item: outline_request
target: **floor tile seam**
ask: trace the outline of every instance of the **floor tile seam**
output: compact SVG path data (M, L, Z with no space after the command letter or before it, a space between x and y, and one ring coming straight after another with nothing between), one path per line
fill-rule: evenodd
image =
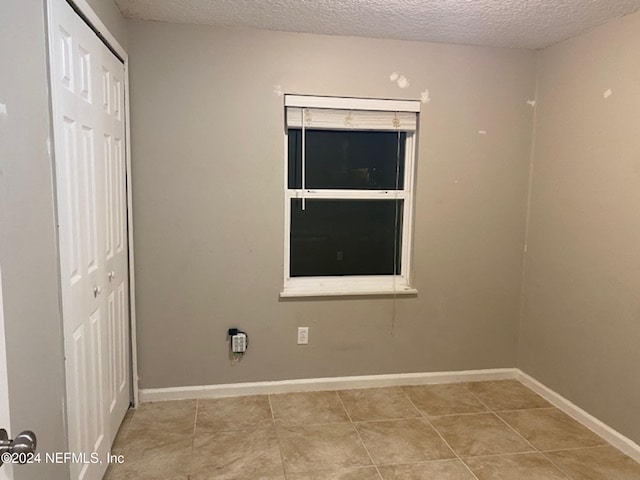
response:
M461 383L467 390L472 396L474 398L487 409L487 411L491 413L507 411L512 411L531 410L529 409L495 409L491 407L484 401L483 401L481 397L469 387L470 384L477 383L484 383L481 381L479 382L463 382ZM540 407L543 408L556 408L552 405L549 407ZM516 381L520 384L524 386L529 390L526 386L517 380Z
M462 463L462 464L467 470L475 480L479 480L475 474L452 447L430 421L430 420L423 415L423 420L436 434L439 437L455 456L458 461ZM403 390L410 403L420 412L420 411L406 392Z
M545 407L523 408L501 409L494 408L490 407L487 403L482 400L479 395L470 388L469 385L475 383L483 383L482 381L478 382L461 382L461 383L473 397L477 400L483 405L491 412L514 412L519 411L530 410L559 409L541 396L534 392L522 382L516 379L514 379L517 383L524 387L536 396L540 397L544 401L550 406ZM507 380L497 380L498 382Z
M532 448L538 453L542 453L538 447L537 447L527 439L524 435L519 432L513 427L505 420L499 415L494 412L492 414L510 430L525 441Z
M272 422L273 420L275 424L275 413L272 402L272 394L268 394L267 397L267 398L269 405Z
M381 467L404 466L425 465L435 463L452 462L463 461L463 459L455 457L456 458L449 458L428 460L412 461L407 461L391 463L382 463L377 466Z
M272 418L266 418L257 421L239 426L220 425L222 426L211 425L207 425L206 421L198 424L195 431L198 432L199 428L218 433L223 433L244 431L251 430L258 430L269 426L275 423Z
M193 433L194 437L195 437L197 426L198 415L199 409L200 400L196 398L195 414L193 428Z
M540 450L540 452L546 454L550 454L560 452L566 452L564 451L570 452L580 450L584 450L604 448L611 448L622 454L626 456L626 455L614 446L607 443L607 444L588 446L580 447L576 447L556 449L544 450Z
M498 415L495 411L491 411L491 414L496 418L519 437L523 440L536 452L540 452L538 448L536 447L527 439L514 428ZM481 404L488 408L488 405L479 398L476 397Z
M364 423L377 422L397 420L411 419L415 419L419 417L395 418L384 419L366 420L354 420L351 414L347 408L341 395L340 394L341 392L352 391L357 391L370 390L366 388L361 388L359 389L354 389L338 391L337 389L335 392L339 401L347 415L349 421L355 425L357 423ZM376 388L395 388L393 387L373 387ZM403 390L400 388L401 392ZM417 413L420 415L420 412Z
M578 420L568 415L560 409L556 407L550 407L552 408L530 409L524 409L519 411L544 410L555 410L559 412L562 416L566 416L579 425L595 435L602 443L596 445L577 447L571 447L571 449L590 448L600 447L605 446L613 446L598 434ZM492 413L494 413L505 423L511 428L516 430L498 414L505 413L505 411L496 411ZM542 449L536 447L537 450L541 452L549 451L562 450L570 450L568 449L554 449L550 450Z
M278 435L278 430L275 419L275 416L271 399L271 394L267 395L270 408L272 419L272 421L278 447L278 452L280 457L282 470L285 480L288 478L285 466L284 456L281 443L279 433Z
M481 402L479 398L469 389L467 385L470 382L452 382L445 385L457 385L461 386L467 390L475 400L476 400L484 407L485 411L475 412L468 412L455 414L435 415L428 415L423 412L413 401L404 388L402 389L405 394L414 405L416 409L420 411L421 415L427 418L432 417L439 417L459 415L470 415L487 413L491 413L494 411L483 402ZM423 385L426 386L432 386L430 385Z
M363 420L352 420L352 423L357 424L368 424L372 423L393 422L397 421L418 420L423 420L424 416L420 414L420 415L413 417L386 418L385 419Z
M314 424L290 424L290 426L320 425L324 425L342 423L347 423L351 421L349 414L339 396L338 391L334 390L321 390L323 391L303 392L293 392L274 394L268 394L268 396L272 417L272 419L277 422L279 419L282 423L284 421L276 417L275 410L273 406L272 400L272 396L287 395L299 393L334 393L348 419L346 421L338 422L326 422Z
M428 415L421 411L421 415L425 418L430 419L435 419L451 417L462 416L466 416L481 415L494 413L491 411L479 411L477 412L455 413L439 415Z
M318 468L307 470L297 470L284 475L288 480L291 476L300 475L306 475L324 473L338 473L355 470L364 470L374 468L375 470L376 466L374 465L368 465L364 466L357 466L334 468Z
M413 386L420 387L426 387L444 385L458 385L462 387L489 412L494 411L485 404L485 403L480 400L476 394L472 392L468 385L470 383L475 383L473 382L451 382L453 383L437 384L415 385L408 385L409 387ZM402 391L411 399L403 387ZM439 417L444 415L433 415ZM481 411L477 413L482 413Z
M145 426L138 430L129 432L127 436L127 442L131 441L132 439L130 435L134 434L138 437L142 436L146 438L155 435L182 437L190 436L194 436L194 430L192 426L187 427L183 426L178 427L172 426L168 428L160 422L159 422Z
M359 439L369 458L372 466L373 465L380 480L384 480L382 475L373 459L373 458L362 437L355 423L352 419L351 415L346 407L343 400L336 390L336 395L342 407L346 413L348 417L352 427L355 431Z
M504 457L516 456L525 455L536 455L538 456L543 455L543 452L530 450L532 451L510 452L492 454L470 455L462 456L461 458L463 461L469 459L483 458Z
M469 388L469 383L471 382L466 382L462 384L474 399L482 405L487 411L486 413L495 413L496 410L492 408L485 402L481 399L479 395L474 392L473 392L471 388Z
M409 395L406 390L406 389L399 385L399 389L407 400L408 400L411 405L420 417L424 417L423 412L418 408Z
M347 421L336 422L314 423L287 423L283 420L277 418L274 422L275 426L292 427L296 428L303 427L313 427L324 426L339 425L343 425L353 423L366 423L366 422L346 420Z
M552 449L544 448L546 449L541 448L537 449L541 452L550 452L566 450L576 450L590 448L598 448L612 446L610 447L617 448L614 447L603 439L601 439L603 443L592 445L588 445L580 446L565 448L550 448Z
M192 436L192 441L190 457L187 475L188 480L193 474L194 462L195 450L195 446L197 423L199 406L200 400L196 399L195 415Z
M535 452L539 450L525 438L505 421L492 409L480 398L472 392L470 392L472 396L474 396L479 403L490 411L486 412L492 415L514 432L517 436L521 438L534 449Z
M546 452L540 452L541 455L549 462L553 465L569 479L574 480L574 477L572 476L561 467L557 462L553 460L550 456L546 455Z
M511 413L522 412L531 411L554 410L561 410L554 406L549 406L551 407L539 407L531 408L509 409L495 409L491 411L494 413Z
M545 452L536 451L532 451L528 452L519 452L511 453L495 454L472 456L468 456L461 459L466 466L466 461L469 460L487 458L511 457L515 456L532 455L540 456L546 460L554 467L563 475L569 480L576 480L565 471L555 462L546 455L545 456Z
M502 412L491 412L512 430L516 433L531 445L539 452L542 453L547 451L560 450L556 449L549 450L536 447L512 426L506 420L501 417L498 413ZM597 437L604 443L596 445L589 446L592 447L600 447L604 446L609 445L606 441L596 434ZM571 447L576 449L583 448L589 448L587 447ZM579 425L585 428L586 427L576 420ZM560 409L555 409L565 415Z
M523 439L533 450L536 453L543 456L546 460L550 462L560 473L569 479L572 478L554 462L553 462L542 452L536 447L527 439L503 419L494 411L490 412L501 422L505 425L519 437ZM488 406L485 402L472 392L470 393L476 397L479 402L483 405L488 408ZM532 453L531 451L527 453Z

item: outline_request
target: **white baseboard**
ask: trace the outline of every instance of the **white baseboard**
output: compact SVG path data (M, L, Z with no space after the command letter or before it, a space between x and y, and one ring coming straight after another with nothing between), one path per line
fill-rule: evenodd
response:
M359 376L317 378L214 385L178 387L140 390L140 403L158 401L207 398L217 398L252 395L331 390L339 390L380 387L450 383L473 381L513 379L517 378L519 370L514 368L495 369L464 371L392 374Z
M587 412L524 372L518 369L516 378L529 388L537 393L559 409L566 413L577 421L591 430L606 441L636 461L640 463L640 446Z
M415 385L421 385L478 381L517 379L557 407L633 459L640 462L640 446L527 374L516 368L444 372L411 373L303 379L227 384L150 389L140 389L140 403L171 400L217 398L284 393L381 387Z

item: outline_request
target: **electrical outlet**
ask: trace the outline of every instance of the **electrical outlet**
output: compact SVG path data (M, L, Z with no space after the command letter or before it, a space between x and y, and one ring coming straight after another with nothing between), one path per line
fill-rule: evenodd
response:
M246 334L242 333L235 334L231 337L232 345L232 352L237 353L245 353L247 344Z
M298 334L297 343L300 345L305 345L309 343L309 327L298 327Z

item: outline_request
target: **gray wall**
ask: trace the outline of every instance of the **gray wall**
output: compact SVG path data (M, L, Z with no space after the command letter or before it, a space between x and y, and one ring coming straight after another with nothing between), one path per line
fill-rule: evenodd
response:
M536 127L534 169L519 360L522 369L635 441L640 443L640 384L639 380L640 352L640 217L638 213L640 196L640 13L636 13L584 35L544 50L540 57L538 107ZM605 100L603 93L610 89L613 94Z
M61 321L58 295L58 269L52 181L52 165L47 146L50 136L49 104L47 82L44 2L40 0L5 0L0 3L0 55L3 73L0 77L0 103L6 104L7 116L0 119L0 261L2 267L10 397L11 429L13 434L28 428L36 431L41 451L66 451L66 437L63 420L64 380ZM16 480L61 479L67 476L66 465L42 464L14 467Z
M487 368L515 366L519 342L518 366L633 439L640 442L640 388L635 367L640 361L638 240L640 224L635 213L640 167L638 126L640 61L633 47L640 42L640 13L541 51L532 197L520 336L517 325L532 111L524 102L535 94L536 58L535 52L147 23L124 24L110 0L88 0L123 47L131 43L132 98L140 372L143 388L336 375ZM280 301L283 257L283 109L275 85L290 93L415 98L428 87L434 100L423 107L418 165L415 252L416 298L369 298ZM52 171L47 145L50 133L46 70L44 1L5 0L0 5L0 55L5 73L0 78L0 103L7 105L7 117L0 120L0 260L2 266L13 430L35 428L43 451L64 451L62 335L59 310ZM249 331L252 346L243 361L232 367L227 356L226 328L235 324ZM66 478L65 466L44 464L16 469L16 480ZM295 346L296 326L311 326L310 346ZM403 91L387 79L395 69L408 76L412 85Z
M141 22L129 23L135 233L139 364L142 388L330 376L511 367L515 366L527 183L533 111L525 102L535 94L536 53L531 51L469 47ZM428 87L433 100L423 107L419 140L415 234L415 298L360 298L279 300L283 274L283 98L273 92L276 84L288 93L415 99ZM247 330L251 346L240 364L230 365L226 330L233 325ZM310 345L296 346L296 326L310 326ZM396 70L410 78L410 87L402 90L388 78Z
M127 49L126 27L126 23L119 9L113 0L87 0L87 2L105 25L110 32L125 50Z
M15 434L24 429L32 429L37 433L40 452L59 452L67 450L64 416L64 373L62 328L60 312L57 249L55 225L53 178L53 165L48 146L51 131L48 88L45 1L41 0L3 0L0 4L0 57L2 61L2 73L0 77L0 102L6 106L7 117L0 116L0 263L2 270L10 397L11 433ZM15 480L62 480L68 478L68 466L44 463L14 467ZM124 32L124 19L121 27Z

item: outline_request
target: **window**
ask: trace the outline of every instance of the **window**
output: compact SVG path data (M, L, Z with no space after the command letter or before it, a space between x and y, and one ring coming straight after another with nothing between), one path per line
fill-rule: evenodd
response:
M415 137L420 102L285 95L286 136L285 215L285 264L283 296L357 295L362 294L417 293L410 285L410 279Z

